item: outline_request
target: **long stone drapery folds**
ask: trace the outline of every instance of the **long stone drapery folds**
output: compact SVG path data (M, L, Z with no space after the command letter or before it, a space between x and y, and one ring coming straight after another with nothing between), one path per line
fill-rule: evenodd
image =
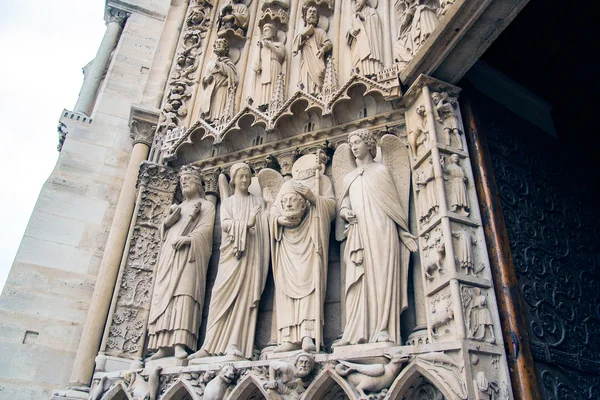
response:
M360 74L367 76L372 76L377 74L383 67L382 34L381 22L376 9L370 6L366 0L354 0L354 10L355 12L351 27L348 31L346 37L348 45L351 47L352 65L358 68Z
M206 335L202 349L190 358L194 358L212 355L226 355L251 359L253 355L256 322L259 302L265 285L269 263L269 237L266 204L263 199L248 193L251 177L250 169L247 164L239 163L233 166L230 173L234 194L222 201L220 210L222 238L218 271L211 298Z
M187 168L182 171L180 182L185 199L181 204L172 206L161 227L161 233L164 241L159 258L148 326L149 336L148 349L159 351L152 357L159 358L167 356L174 349L176 358L183 358L187 356L185 349L196 350L201 317L201 312L204 301L207 266L212 252L213 231L215 214L215 206L203 198L202 182L198 173L192 168Z
M295 166L305 164L307 168L302 168L295 178L284 183L270 211L271 249L276 295L276 308L279 351L299 349L301 343L304 351L315 351L313 340L319 335L323 323L322 310L326 285L329 235L332 221L335 215L335 201L332 184L327 176L315 176L316 162L310 162L317 157L313 154L305 156L296 162Z

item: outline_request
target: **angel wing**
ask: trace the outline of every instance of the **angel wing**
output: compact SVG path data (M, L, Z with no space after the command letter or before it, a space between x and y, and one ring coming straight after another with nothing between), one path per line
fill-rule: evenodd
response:
M408 149L401 139L391 134L387 134L382 137L380 144L381 152L381 162L389 167L392 173L401 202L402 207L407 216L409 211L409 204L411 185L411 173Z
M347 143L343 143L337 147L332 160L332 172L335 196L336 196L338 206L338 210L336 220L336 240L340 241L344 240L344 223L342 219L339 215L339 206L343 199L343 189L345 176L356 168L356 161Z
M283 176L278 172L272 169L268 168L263 168L258 174L258 180L262 191L262 195L266 202L270 205L274 202L279 191L284 182Z
M219 189L221 200L222 201L230 196L230 188L228 180L225 174L221 173L218 179Z

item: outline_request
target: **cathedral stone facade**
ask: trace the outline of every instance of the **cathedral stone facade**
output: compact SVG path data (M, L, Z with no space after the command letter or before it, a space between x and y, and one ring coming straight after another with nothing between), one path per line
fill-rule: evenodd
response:
M58 165L43 188L2 296L3 382L0 398L204 400L231 399L492 399L539 398L519 298L510 293L514 268L500 250L507 227L495 208L499 196L473 115L473 95L463 104L462 89L456 85L527 1L490 2L483 0L107 0L105 16L107 30L93 63L88 67L77 105L60 116Z

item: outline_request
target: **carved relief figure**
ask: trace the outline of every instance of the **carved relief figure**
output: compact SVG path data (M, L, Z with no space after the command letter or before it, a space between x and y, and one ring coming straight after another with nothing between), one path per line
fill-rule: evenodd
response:
M396 0L395 5L396 13L398 17L398 30L397 41L394 47L396 61L400 64L400 68L404 69L412 59L420 47L435 29L439 21L436 14L439 7L438 0Z
M473 246L471 234L467 231L458 231L456 232L452 232L452 236L458 240L458 244L457 251L455 251L455 256L457 265L464 270L467 275L471 274L476 275L474 268Z
M271 361L269 368L270 380L264 386L271 399L276 400L294 400L299 399L304 392L309 383L304 381L311 373L314 367L314 357L306 353L301 353L295 357L293 363L282 361Z
M453 134L458 144L457 148L463 149L460 127L456 109L458 106L457 99L449 96L447 92L440 93L434 91L431 95L434 106L434 111L436 115L436 120L444 125L444 140L447 147L452 145L451 135Z
M468 335L469 339L484 341L495 344L495 337L492 317L488 307L486 294L481 292L481 288L471 288L464 286L462 289L463 306L465 310L466 323L468 331ZM489 337L485 336L489 330Z
M468 216L470 211L469 201L467 195L466 181L468 181L465 172L459 164L459 155L454 154L449 157L449 162L444 169L444 179L450 182L450 186L448 196L448 203L451 212L460 212L466 216Z
M208 263L211 256L215 208L211 202L205 200L201 177L195 167L182 168L180 182L184 200L181 204L172 206L160 229L163 244L158 263L149 319L148 331L149 335L148 344L149 350L159 350L151 357L155 359L165 357L174 349L176 358L187 358L186 348L196 350L205 291L205 280Z
M301 348L307 352L318 350L312 340L320 338L323 320L322 311L327 271L329 234L331 223L335 215L335 200L331 183L328 177L321 175L322 166L313 153L299 159L293 166L292 179L283 183L275 201L270 210L270 225L272 260L275 285L275 295L278 341L276 352L290 351Z
M483 371L476 372L474 383L477 390L476 395L476 400L494 400L501 399L501 388L497 381L494 380L490 382Z
M325 30L317 26L319 19L319 12L317 7L309 3L304 5L302 10L305 27L295 36L293 46L293 55L301 54L299 83L301 83L305 91L311 94L317 93L321 91L323 85L325 70L325 54L331 50L333 46Z
M218 34L220 38L225 34L227 30L233 30L235 35L241 38L245 37L248 26L249 16L249 11L247 6L240 0L230 0L230 2L222 7L219 18L219 29Z
M384 355L391 360L386 364L361 364L340 360L338 365L335 366L336 372L341 376L345 377L357 390L360 394L362 398L369 398L366 393L372 394L379 393L390 387L404 365L410 360L410 356L401 354L395 355L386 354Z
M258 97L258 105L265 108L269 104L272 99L279 74L283 72L283 64L286 58L285 45L281 42L277 42L277 29L275 25L267 22L262 28L262 39L257 43L260 49L258 62L254 67L254 72L258 75L257 80L256 94Z
M348 138L348 145L341 145L334 156L333 165L339 209L339 216L346 222L344 230L338 221L337 235L338 240L346 238L344 257L346 268L346 322L342 338L334 346L371 342L388 342L401 343L400 314L407 306L407 291L409 252L417 251L417 245L408 228L408 205L410 174L406 149L397 137L385 134L381 143L383 163L375 162L376 140L372 133L364 128L351 133Z
M421 105L415 110L420 119L419 124L416 128L408 133L408 143L413 155L413 159L415 160L424 153L426 146L429 142L429 134L427 128L427 118L425 106Z
M200 116L210 122L218 121L227 117L228 112L238 83L238 77L236 68L233 62L229 57L229 42L225 39L217 39L214 45L214 49L217 59L209 62L202 80L204 91L204 95L201 102L201 112Z
M232 391L234 383L237 378L238 372L234 366L229 364L221 368L217 376L216 376L206 384L203 396L203 400L219 400L226 399Z
M346 34L347 44L351 47L352 65L357 67L360 74L367 76L375 76L383 66L382 59L383 55L382 46L383 42L382 37L381 21L376 9L370 6L367 0L353 0L354 6L354 16L352 20L352 25Z
M187 358L191 359L213 355L225 355L251 359L253 354L256 322L259 301L266 281L269 262L269 243L268 222L266 212L266 204L263 199L250 194L248 190L252 178L250 168L247 164L239 163L232 166L230 172L231 180L230 187L234 194L223 193L220 211L222 238L218 271L211 297L205 340L199 351Z

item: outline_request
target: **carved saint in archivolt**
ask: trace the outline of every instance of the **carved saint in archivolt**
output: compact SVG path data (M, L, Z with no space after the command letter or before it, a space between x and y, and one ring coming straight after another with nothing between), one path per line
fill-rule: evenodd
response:
M295 37L293 45L293 55L301 54L299 83L303 85L305 92L312 94L319 93L323 86L325 71L325 54L330 51L333 47L331 40L329 39L325 30L318 26L319 18L319 12L317 7L308 3L303 6L302 10L302 14L305 25Z
M346 283L344 293L346 300L346 321L342 338L333 346L339 346L371 342L386 342L401 343L400 315L407 306L407 294L409 254L418 249L414 236L408 230L408 204L410 193L410 177L409 156L405 145L396 136L386 135L381 139L382 162L375 162L377 142L370 130L360 129L349 134L348 144L339 145L333 159L333 173L340 217L336 224L336 239L346 241L345 250L343 255L346 269Z
M380 71L383 65L383 55L382 46L383 44L381 22L376 9L370 5L369 0L353 0L354 12L352 20L352 24L346 35L347 44L351 47L352 65L358 68L359 73L366 76L374 76Z
M200 116L210 122L217 122L233 113L229 112L233 107L232 103L235 97L235 92L238 82L238 75L235 65L229 56L229 42L225 39L216 39L214 46L214 51L216 58L208 63L202 82L204 93L201 103L201 111Z
M258 42L259 50L259 58L257 63L254 67L254 71L257 75L256 82L256 94L258 97L258 105L265 108L271 102L278 77L280 73L283 73L283 67L286 56L285 44L277 39L278 30L275 24L267 23L261 27L262 37Z

